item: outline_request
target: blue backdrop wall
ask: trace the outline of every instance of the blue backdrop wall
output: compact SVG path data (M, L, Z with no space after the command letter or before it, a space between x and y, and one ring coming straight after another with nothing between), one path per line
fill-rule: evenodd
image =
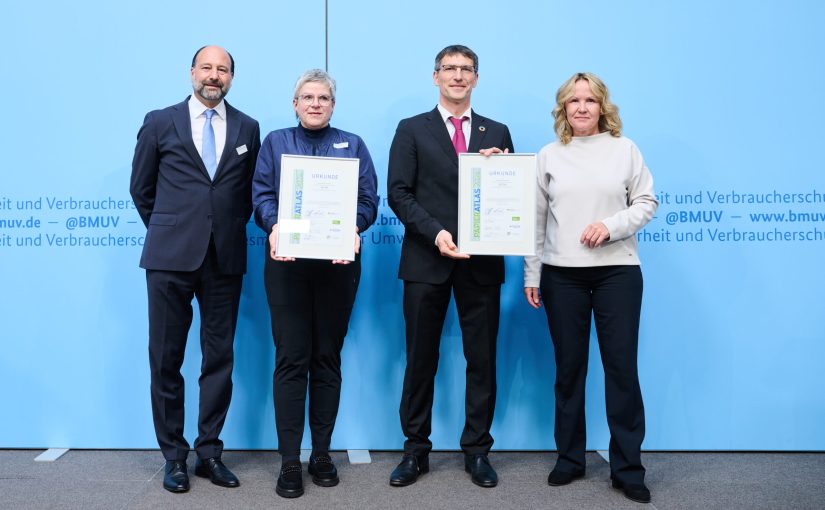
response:
M820 2L609 2L476 1L461 14L445 11L443 2L322 1L168 2L114 3L91 0L66 4L14 2L4 7L4 120L0 126L3 161L0 165L0 384L5 412L0 424L0 447L155 448L149 400L145 279L137 265L144 229L128 197L128 181L135 136L146 111L181 101L191 90L188 74L192 52L205 43L225 45L238 62L230 102L260 121L263 132L293 124L291 88L301 70L328 65L339 86L333 125L363 136L376 162L383 201L389 146L398 120L432 108L438 99L431 77L433 56L446 44L466 43L480 55L480 80L472 101L478 112L509 124L518 152L536 152L553 138L551 112L556 87L575 71L589 70L604 78L621 110L626 135L638 143L653 174L661 205L655 218L639 236L645 289L639 362L648 423L645 449L740 449L823 450L825 329L822 294L825 238L825 176L820 147L825 75L821 62L825 9ZM397 415L404 365L401 285L395 277L403 229L383 202L377 224L364 234L363 278L344 351L343 394L333 448L399 449L403 444ZM554 362L543 313L531 310L523 301L521 259L508 258L498 351L499 397L493 431L497 449L552 449ZM271 386L274 353L262 284L263 234L249 224L250 255L236 343L235 390L224 434L227 448L276 448ZM457 320L452 312L445 325L437 383L432 441L437 449L456 449L463 420L464 364ZM602 368L593 338L587 396L589 448L607 448ZM187 350L187 438L194 439L199 362L197 335L192 335ZM86 238L101 239L109 246L84 246Z

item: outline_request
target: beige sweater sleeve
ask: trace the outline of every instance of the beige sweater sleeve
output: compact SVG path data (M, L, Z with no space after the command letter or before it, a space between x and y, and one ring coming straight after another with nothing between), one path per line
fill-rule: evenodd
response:
M635 144L631 144L630 162L632 171L632 177L627 192L627 208L616 213L602 220L609 232L611 241L623 239L635 234L651 220L658 206L658 202L655 197L654 192L652 175L645 164L641 153Z

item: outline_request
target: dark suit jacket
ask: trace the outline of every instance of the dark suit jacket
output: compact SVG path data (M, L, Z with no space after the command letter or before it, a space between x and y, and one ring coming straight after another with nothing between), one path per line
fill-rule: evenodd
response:
M130 192L147 232L139 267L147 269L177 271L195 271L204 260L210 237L214 237L219 269L223 274L244 274L246 267L246 225L251 213L251 181L260 145L259 123L226 103L227 129L225 146L213 182L209 176L193 141L187 98L182 103L148 113L138 134L131 175Z
M457 240L458 212L458 159L446 126L437 109L400 121L390 151L388 174L388 197L390 206L405 227L398 277L403 280L436 284L445 283L457 262L440 255L434 241L440 230L445 229ZM481 149L495 147L514 151L509 130L505 125L486 118L472 111L472 131L467 152L477 152ZM478 283L484 285L502 284L504 280L503 258L495 256L472 256L469 261L473 276Z

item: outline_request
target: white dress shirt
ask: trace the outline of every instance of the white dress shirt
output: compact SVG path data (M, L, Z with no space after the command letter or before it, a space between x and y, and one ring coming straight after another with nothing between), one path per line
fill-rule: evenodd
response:
M193 93L188 102L192 134L194 144L199 154L202 156L203 134L206 119L205 112L209 108L196 98L195 93ZM226 141L226 107L225 103L222 99L220 103L213 108L216 112L213 116L211 122L215 136L216 153L216 162L219 166L222 153L224 149Z

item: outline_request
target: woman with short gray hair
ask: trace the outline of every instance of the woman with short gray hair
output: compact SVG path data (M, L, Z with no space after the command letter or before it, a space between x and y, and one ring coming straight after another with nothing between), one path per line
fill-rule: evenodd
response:
M359 136L331 127L329 123L335 106L336 83L326 71L314 69L302 74L296 82L292 105L299 122L298 126L273 131L265 139L258 157L253 183L253 203L256 223L268 235L264 278L276 354L273 388L278 447L283 460L275 491L282 497L295 498L304 494L301 463L299 459L307 397L309 392L309 422L312 438L312 451L309 462L309 472L315 485L327 487L339 484L337 470L329 454L330 442L338 410L341 385L341 352L360 278L360 235L374 222L377 212L377 179L374 166L366 146ZM279 191L282 156L286 154L359 159L358 195L354 261L301 259L280 256L277 252Z

